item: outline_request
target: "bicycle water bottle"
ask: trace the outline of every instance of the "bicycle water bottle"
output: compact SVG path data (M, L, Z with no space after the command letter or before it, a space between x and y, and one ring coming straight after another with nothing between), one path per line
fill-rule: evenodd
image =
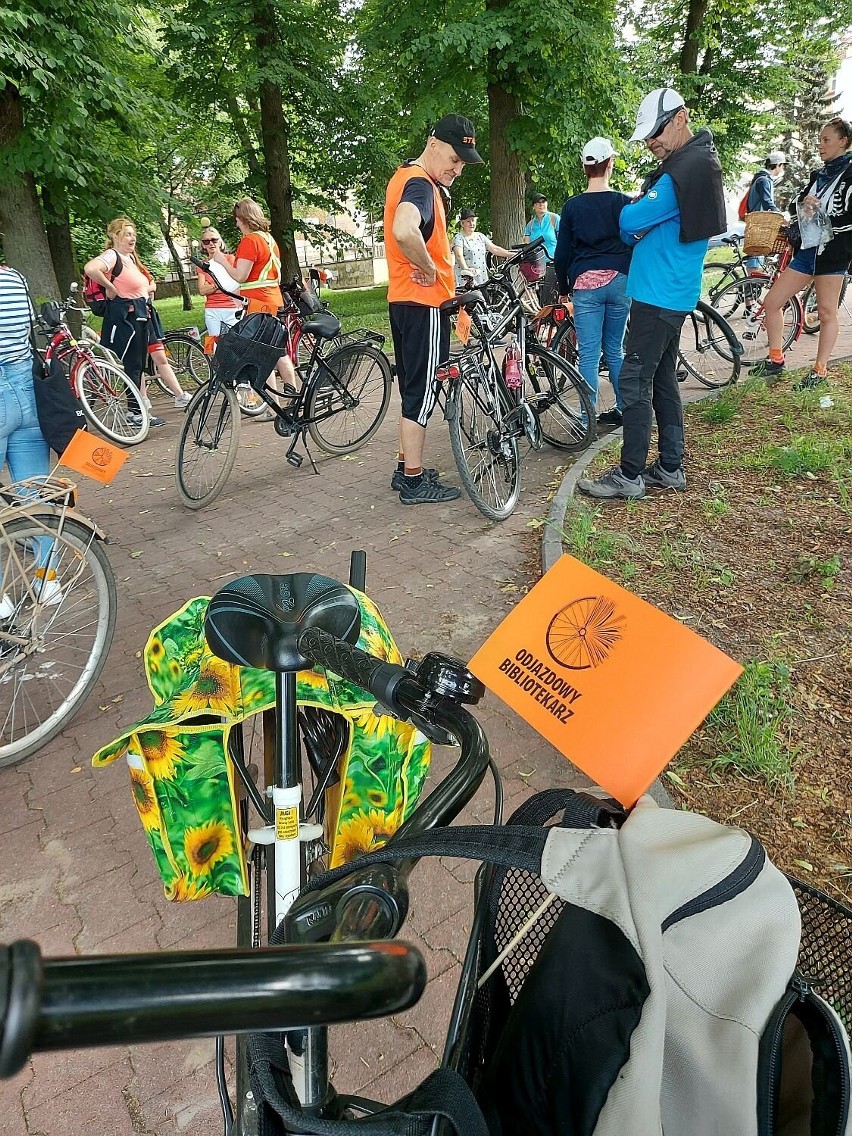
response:
M520 351L516 341L514 339L507 345L503 368L504 376L507 388L511 390L517 390L521 388L522 384L522 378L520 364Z

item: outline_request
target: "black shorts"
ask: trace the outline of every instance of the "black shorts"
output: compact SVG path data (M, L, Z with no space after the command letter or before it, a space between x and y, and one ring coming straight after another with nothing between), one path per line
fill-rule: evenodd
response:
M449 316L435 308L415 304L389 303L389 310L396 368L402 405L402 417L425 427L434 408L436 399L435 376L437 367L449 358L450 328Z

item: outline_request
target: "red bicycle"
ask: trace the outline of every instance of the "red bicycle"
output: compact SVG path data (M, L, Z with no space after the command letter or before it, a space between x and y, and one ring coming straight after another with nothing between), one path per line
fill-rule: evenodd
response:
M39 322L48 339L45 361L57 358L68 376L72 390L79 399L88 423L111 441L124 445L134 445L144 440L149 431L149 415L140 391L120 366L110 360L89 342L75 339L66 322L67 304L51 301L42 305ZM132 401L128 407L128 395Z

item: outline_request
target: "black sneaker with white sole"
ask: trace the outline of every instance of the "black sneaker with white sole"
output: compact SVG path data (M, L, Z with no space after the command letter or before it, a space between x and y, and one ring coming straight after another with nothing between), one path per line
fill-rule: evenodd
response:
M785 371L785 362L777 362L769 358L767 358L750 369L750 377L755 378L764 378L768 380L777 380Z
M456 500L461 496L461 491L456 487L442 484L437 478L429 479L421 475L416 481L411 478L404 478L405 483L399 493L400 502L407 505L413 505L427 503L443 503Z

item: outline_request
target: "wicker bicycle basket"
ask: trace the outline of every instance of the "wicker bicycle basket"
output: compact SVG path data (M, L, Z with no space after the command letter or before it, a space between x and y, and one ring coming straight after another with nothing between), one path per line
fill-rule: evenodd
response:
M763 256L778 251L775 246L779 239L780 230L785 220L783 214L771 211L749 212L746 217L743 250L747 256Z

